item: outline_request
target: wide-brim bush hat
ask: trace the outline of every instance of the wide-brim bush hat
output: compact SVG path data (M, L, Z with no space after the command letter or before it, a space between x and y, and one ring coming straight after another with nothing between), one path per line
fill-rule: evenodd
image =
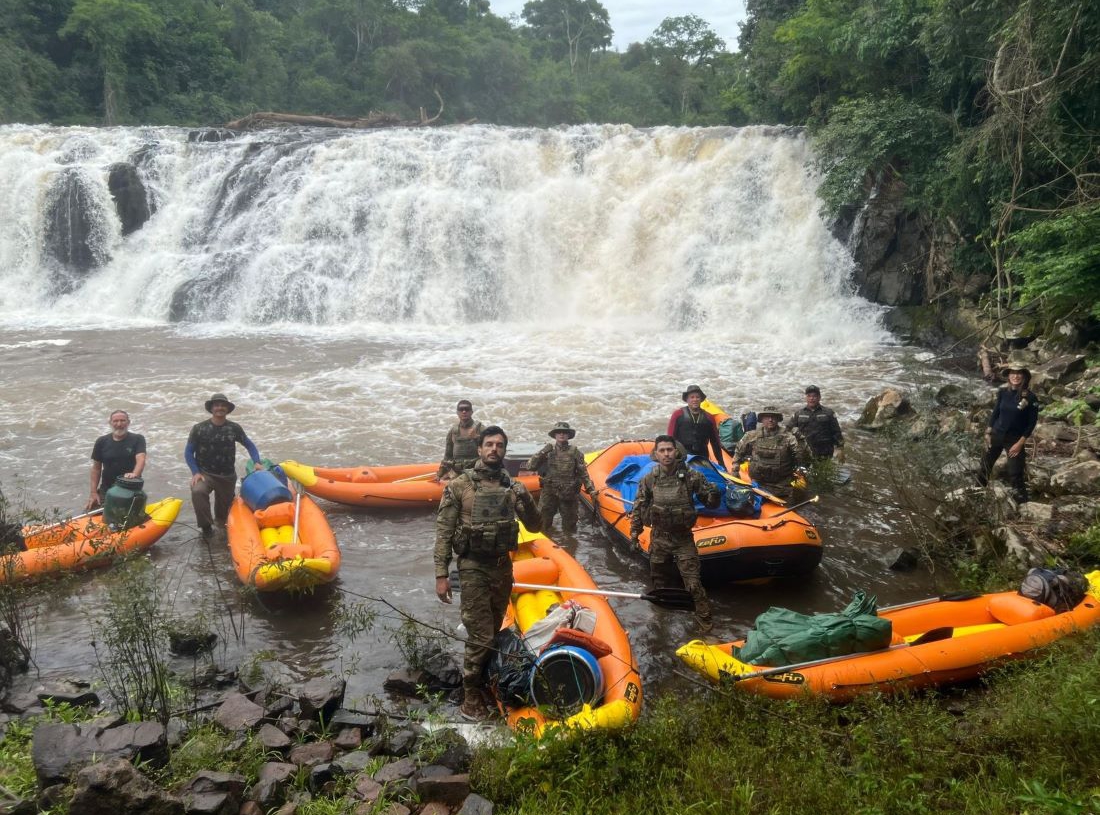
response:
M783 415L781 411L774 406L767 406L756 412L759 420L769 415L775 417L779 422L783 421Z
M549 431L548 435L554 439L556 433L561 432L565 432L568 434L568 438L572 439L576 434L576 430L571 427L568 422L559 422Z
M235 404L230 401L224 393L215 393L205 403L205 408L208 413L212 413L213 404L217 402L222 402L228 405L228 412L232 413L235 409Z
M688 396L693 393L698 393L704 401L707 398L705 393L698 384L691 384L682 394L682 401L687 401Z

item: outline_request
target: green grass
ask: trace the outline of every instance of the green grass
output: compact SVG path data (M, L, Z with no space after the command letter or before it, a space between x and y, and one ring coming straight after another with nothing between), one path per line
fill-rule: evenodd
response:
M647 812L654 815L835 812L891 815L906 813L973 813L977 815L1015 815L1019 813L1079 813L1100 811L1100 780L1095 772L1100 736L1100 634L1094 631L1053 648L1038 660L1011 666L966 689L891 698L872 695L840 707L813 700L774 703L724 687L653 701L637 727L621 735L592 733L542 747L524 741L511 748L476 755L474 788L497 804L497 813L587 814Z

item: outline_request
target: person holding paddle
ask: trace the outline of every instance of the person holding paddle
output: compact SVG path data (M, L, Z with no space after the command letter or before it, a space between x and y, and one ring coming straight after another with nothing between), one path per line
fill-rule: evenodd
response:
M126 410L115 410L108 416L112 432L96 439L91 455L90 492L89 498L84 508L86 512L102 506L106 492L115 482L118 477L139 478L146 464L146 442L144 436L129 432L130 418Z
M191 495L197 522L203 539L212 537L215 519L219 526L225 527L234 496L237 478L235 468L235 445L240 444L245 447L257 469L264 469L259 451L240 425L226 418L236 407L223 393L215 393L205 404L206 411L211 414L211 418L196 424L191 429L185 449L185 459L191 471ZM210 512L210 493L214 493L214 514Z
M660 434L656 437L653 455L659 466L645 474L639 484L631 516L630 535L632 544L637 547L644 526L651 526L649 556L652 587L655 592L669 587L679 579L694 600L696 620L702 633L708 633L713 627L711 608L701 580L699 558L693 530L697 515L694 501L696 497L708 508L715 509L722 499L719 489L696 470L688 467L679 455L674 437Z
M478 439L484 428L482 424L472 419L473 408L470 400L462 399L457 404L456 410L459 421L451 427L446 437L444 456L433 480L438 481L455 477L466 469L474 466L478 460Z
M461 588L461 615L467 634L463 667L463 700L460 710L463 717L473 721L483 720L489 715L485 705L483 669L490 655L494 638L500 628L508 606L513 584L511 552L517 549L520 530L517 515L530 531L540 531L540 516L533 498L520 481L513 481L503 466L508 437L500 427L490 426L482 431L477 442L478 461L445 486L437 516L434 558L437 597L445 604L453 602L448 570L453 554L456 558Z

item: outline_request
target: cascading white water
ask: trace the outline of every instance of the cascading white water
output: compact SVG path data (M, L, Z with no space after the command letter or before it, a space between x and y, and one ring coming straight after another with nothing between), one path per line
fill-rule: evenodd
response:
M707 326L747 342L832 348L882 341L874 308L852 294L848 282L851 261L819 215L809 145L800 132L761 128L657 129L599 126L541 130L475 126L374 132L288 131L253 134L218 143L194 143L179 129L85 129L9 125L0 129L0 306L7 320L115 325L128 320L338 326L403 323L410 328L490 322L535 322L543 328L612 323L668 330ZM141 228L124 237L108 183L109 170L122 162L135 167L155 211ZM67 268L51 223L73 214L55 199L78 182L87 228L87 255L100 263L87 270Z

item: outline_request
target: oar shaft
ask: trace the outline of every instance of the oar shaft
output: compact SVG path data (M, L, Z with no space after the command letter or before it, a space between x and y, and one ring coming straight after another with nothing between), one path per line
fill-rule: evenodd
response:
M514 588L520 588L534 590L548 590L558 592L568 592L580 594L588 594L604 596L634 599L642 599L643 595L639 593L631 593L606 590L534 584L522 583L513 583Z
M750 673L737 675L732 677L734 681L744 681L753 679L762 678L832 663L845 661L859 657L865 657L871 654L911 647L909 643L901 643L871 652L863 652L826 658L764 669Z

